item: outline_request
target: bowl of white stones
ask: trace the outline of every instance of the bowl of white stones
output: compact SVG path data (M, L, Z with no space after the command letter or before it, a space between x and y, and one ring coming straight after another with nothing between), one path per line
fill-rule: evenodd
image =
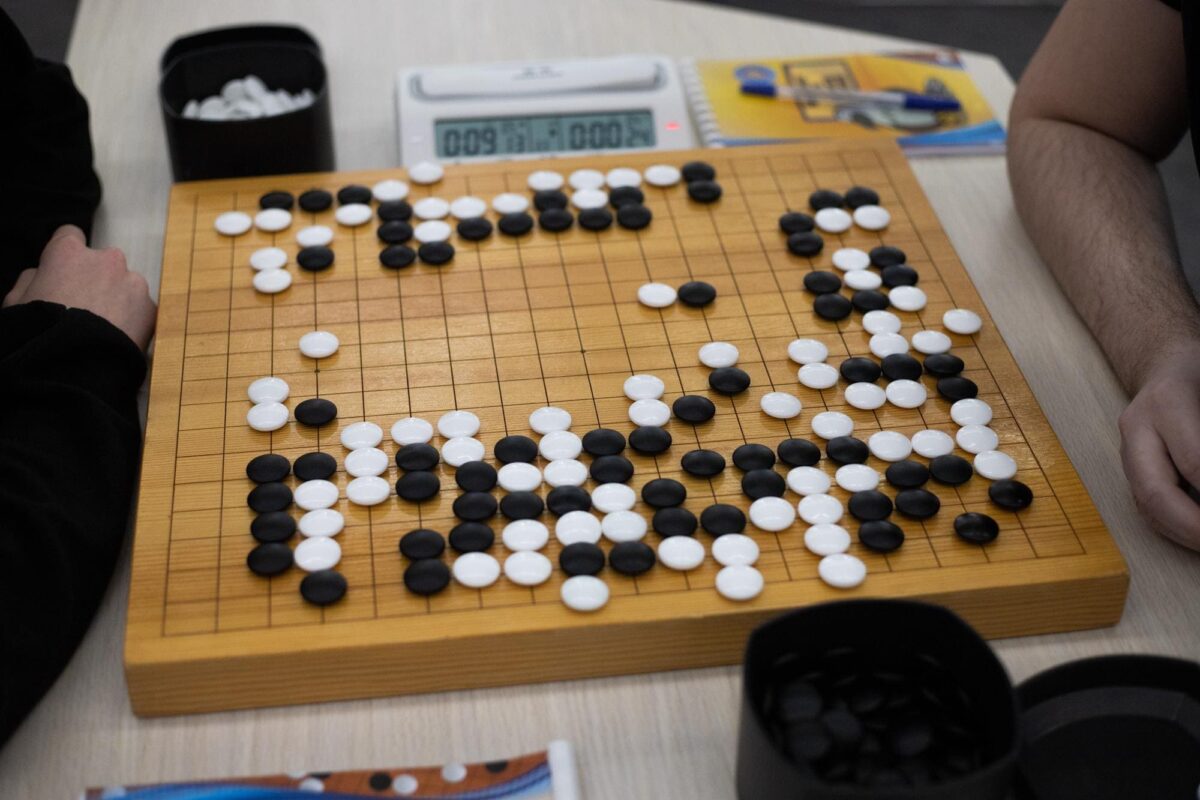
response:
M160 64L159 95L174 177L178 181L333 170L335 165L328 83L319 45L308 32L293 26L258 25L210 29L178 38L166 49Z

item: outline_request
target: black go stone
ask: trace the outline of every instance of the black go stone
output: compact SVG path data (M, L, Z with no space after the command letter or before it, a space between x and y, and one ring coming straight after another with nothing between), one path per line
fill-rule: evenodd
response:
M930 462L929 467L930 473L934 479L944 484L957 486L966 482L973 476L973 466L963 458L954 454L947 454L933 458Z
M641 496L644 502L655 508L665 508L679 506L684 502L687 496L687 491L684 485L678 481L670 478L658 478L650 481L643 486Z
M290 192L282 191L272 191L264 194L259 198L259 207L262 209L281 209L290 211L294 207L295 200L293 196Z
M296 523L290 514L284 511L277 511L258 514L251 523L250 532L257 541L265 543L286 541L291 538L296 529Z
M823 249L824 241L820 235L812 231L806 231L790 234L787 239L787 247L792 254L804 257L811 257L820 253Z
M617 213L617 221L622 227L632 230L641 230L648 226L652 220L652 212L645 205L625 205L618 208Z
M681 460L682 469L692 475L699 477L713 477L724 470L726 463L725 459L721 454L711 450L697 449L686 453Z
M567 195L560 190L542 190L535 192L533 198L533 203L535 208L539 211L546 211L552 209L566 209L569 203L569 199Z
M532 463L537 460L538 452L537 443L529 437L522 435L509 435L500 439L494 447L494 454L497 460L504 464L517 462Z
M445 551L445 541L441 534L429 529L415 529L404 534L399 541L399 551L401 555L413 560L436 558Z
M454 247L448 242L428 242L420 245L418 249L418 256L423 263L433 266L439 266L448 262L454 257L455 253Z
M989 498L997 505L1005 509L1013 511L1019 511L1029 507L1033 499L1033 494L1031 488L1020 481L1012 479L1003 479L993 482L989 488Z
M405 471L421 471L433 469L440 462L440 456L436 448L427 443L412 443L401 447L396 453L395 460L398 467Z
M819 189L810 194L809 199L810 208L814 211L818 211L827 208L839 208L843 206L845 201L842 195L831 190L823 189Z
M645 200L644 193L638 187L632 186L624 186L613 189L609 194L609 201L613 208L619 209L625 206L634 205L643 205Z
M960 358L950 353L930 354L924 360L924 368L926 372L938 378L944 378L957 376L965 369L965 362Z
M893 502L888 496L877 490L866 490L852 493L848 501L848 509L853 516L863 522L881 520L886 519L891 513L893 509Z
M334 253L330 248L323 246L311 246L302 248L297 255L297 263L302 269L315 272L325 270L334 263Z
M256 483L266 483L282 481L291 472L291 464L287 458L279 454L267 453L257 456L247 463L246 470L247 477Z
M492 517L497 513L498 502L488 491L479 491L467 491L455 498L452 505L452 511L457 518L471 522L479 522Z
M844 196L845 204L852 209L856 209L864 205L880 205L880 198L877 192L869 187L855 186L846 191Z
M386 221L401 220L406 221L411 219L413 212L411 205L405 200L396 200L394 201L386 201L379 204L377 208L377 215L380 220Z
M527 234L532 230L534 222L532 217L527 212L516 212L502 215L498 223L498 227L501 232L510 236L521 236Z
M886 309L890 304L887 295L877 290L866 289L855 291L852 296L851 301L855 309L862 313L866 313L870 311Z
M915 269L906 264L897 264L886 267L881 270L881 278L883 285L889 288L893 288L899 286L915 286L919 281L919 274Z
M933 493L921 488L913 488L901 491L896 495L895 502L896 509L904 515L918 519L926 519L935 515L940 509L940 499Z
M667 537L680 535L689 536L693 535L698 525L697 517L690 511L681 507L659 508L652 517L652 528L663 537Z
M465 521L452 528L449 535L449 544L457 553L482 552L487 550L494 544L495 534L489 526L477 521Z
M579 487L573 486L561 486L551 489L546 498L546 507L557 517L573 511L589 511L592 507L591 498L587 491Z
M339 205L354 204L370 204L372 197L371 189L362 185L351 184L341 188L337 193L337 200Z
M866 462L869 456L869 449L866 443L852 436L841 436L828 440L826 447L826 452L829 458L838 465L853 464L862 464Z
M698 180L687 183L687 191L690 198L695 201L701 203L713 203L721 197L722 193L722 188L717 182L710 180Z
M297 478L303 481L322 479L327 479L337 471L337 461L331 454L320 452L311 452L298 457L293 466L293 471Z
M250 509L258 513L275 512L282 511L288 508L292 503L293 498L291 489L285 484L278 482L271 482L258 485L247 494L247 504Z
M305 425L315 427L329 423L337 417L337 407L333 402L324 398L312 398L303 401L296 406L293 413L297 421Z
M786 751L793 759L804 762L810 762L819 761L829 755L833 748L833 741L831 735L819 721L809 721L795 724L787 728L784 746Z
M400 220L384 221L377 229L377 236L380 240L389 244L401 244L410 240L413 235L413 227L409 222Z
M691 307L705 307L714 301L717 295L717 289L712 285L703 281L689 281L679 287L677 295L680 301Z
M481 217L477 217L459 221L457 225L457 231L459 236L464 239L470 241L480 241L489 237L493 231L493 225L488 219Z
M538 220L540 227L551 232L561 232L569 229L574 223L574 216L570 211L560 208L549 209L540 213Z
M999 526L995 519L985 514L974 512L968 512L958 516L954 521L955 532L964 540L977 544L986 544L995 540L999 533Z
M248 568L257 575L267 577L281 574L293 565L293 551L288 545L277 542L258 543L248 554L246 561Z
M896 756L903 758L914 758L923 754L929 749L933 742L933 731L928 721L918 718L910 718L891 726L887 732L887 747Z
M803 284L806 290L814 294L821 295L836 293L842 288L842 280L835 274L829 271L817 270L806 273L803 279Z
M397 495L402 499L414 502L421 502L435 496L440 490L440 480L436 474L426 471L413 471L405 474L397 481L396 486Z
M821 454L820 449L815 443L805 439L794 438L785 440L779 444L776 451L780 461L792 467L805 466L813 466L820 460Z
M775 453L767 446L756 443L745 443L735 449L731 457L736 467L744 471L767 469L772 468L776 461Z
M592 208L580 211L578 217L578 221L581 227L587 230L596 232L605 230L613 224L614 218L611 212L604 208Z
M713 504L704 509L700 516L700 525L707 532L715 537L729 533L741 533L746 527L746 518L744 512L736 506L728 504Z
M369 777L368 784L373 791L381 792L389 788L392 784L392 778L388 773L376 772Z
M380 251L379 260L382 266L392 269L400 269L411 265L416 259L417 255L415 250L405 244L395 244L387 247Z
M812 216L801 212L787 212L780 216L778 223L781 231L787 234L800 233L813 231L815 227L815 222Z
M716 172L715 168L706 162L700 161L693 161L684 164L681 169L681 174L683 179L686 183L690 183L700 180L706 180L710 181L716 178Z
M864 357L851 357L843 361L838 369L841 375L848 383L856 383L860 382L873 383L878 380L882 373L880 365L872 359Z
M532 492L510 492L500 502L500 510L503 515L510 520L533 519L541 515L545 507L544 502L541 497Z
M776 696L773 713L777 720L788 726L803 722L815 720L821 714L825 704L820 690L810 681L800 679L791 681L779 690Z
M653 549L645 543L640 541L626 541L614 544L609 554L609 562L613 569L622 574L632 576L643 574L653 567L656 562L656 557Z
M626 440L623 434L613 429L597 428L585 434L582 438L582 446L585 451L594 456L618 455L625 450Z
M978 396L978 386L971 380L958 375L952 377L940 378L937 382L937 389L940 395L953 402L958 400L974 398Z
M771 469L752 469L744 474L741 483L742 490L745 495L753 500L765 497L782 497L786 490L786 482L783 476Z
M716 412L716 408L712 401L702 395L683 395L675 400L671 406L675 417L691 424L699 424L712 419Z
M858 747L864 738L865 729L861 721L845 708L833 708L821 715L820 721L833 740L835 749L842 750L851 750Z
M592 479L599 483L625 483L634 475L634 467L631 461L623 455L606 455L597 457L592 462L589 472Z
M708 383L713 390L723 395L736 395L749 388L751 381L749 375L738 367L722 367L713 370L709 376Z
M581 575L595 575L602 571L606 561L604 551L595 544L588 542L575 542L564 547L559 556L559 565L563 572L570 576Z
M667 451L672 443L671 434L663 428L654 426L640 426L632 431L628 438L629 445L637 452L648 455L657 455Z
M834 293L820 294L815 298L813 307L815 312L824 319L831 321L839 321L849 316L853 309L853 305L850 300L840 294Z
M903 379L918 381L923 373L923 366L917 359L906 353L894 353L885 357L880 364L883 375L890 381Z
M314 213L324 211L331 207L333 200L332 194L327 191L320 189L311 189L304 192L299 196L298 203L301 209L307 212Z
M893 523L885 519L865 521L859 528L859 540L864 546L873 551L883 553L889 553L898 549L905 542L905 535L902 529Z
M309 603L319 606L326 606L334 604L345 596L348 586L346 578L340 573L331 569L317 571L307 574L302 580L299 587L301 596Z
M930 475L929 470L924 464L911 460L905 460L891 463L885 471L885 478L892 485L900 489L913 489L924 485L929 479Z
M405 570L403 580L406 587L412 593L425 596L433 595L445 589L449 583L451 575L448 566L439 559L424 559L411 562Z
M872 265L879 268L884 268L892 265L906 263L907 257L904 251L894 246L881 245L874 248L869 252L869 257Z

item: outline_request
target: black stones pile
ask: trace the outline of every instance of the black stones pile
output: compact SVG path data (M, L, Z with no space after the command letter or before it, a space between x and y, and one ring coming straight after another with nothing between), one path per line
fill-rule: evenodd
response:
M396 482L396 493L402 499L414 502L420 502L431 498L439 492L441 487L440 480L434 470L440 461L440 456L436 448L426 443L416 443L403 446L397 450L395 460L398 468L404 473Z
M716 169L709 164L701 161L694 161L684 164L681 170L682 177L685 182L689 197L696 202L706 204L715 202L722 196L722 188L716 180Z

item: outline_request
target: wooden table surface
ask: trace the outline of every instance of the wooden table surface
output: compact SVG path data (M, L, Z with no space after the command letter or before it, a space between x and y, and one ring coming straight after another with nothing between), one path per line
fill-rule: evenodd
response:
M730 668L151 720L136 719L129 710L121 662L128 570L127 557L84 644L59 682L0 754L0 779L5 797L63 799L95 785L309 770L418 765L513 755L541 748L552 737L575 742L588 798L732 798L739 676ZM157 287L170 174L156 94L158 59L172 37L208 26L264 21L297 22L318 36L330 72L338 166L344 170L395 165L393 74L404 65L635 52L713 57L832 53L910 45L898 40L699 5L651 0L517 0L412 2L391 0L160 0L83 0L67 60L92 107L92 132L106 197L96 226L98 242L123 247L131 263ZM1108 652L1155 652L1200 657L1200 559L1154 535L1137 515L1119 464L1116 418L1127 401L1097 347L1033 251L1015 216L1001 156L915 160L914 169L1026 376L1129 562L1133 582L1124 620L1114 629L996 642L1015 681L1063 661ZM969 55L968 66L998 115L1005 117L1014 86L994 58Z

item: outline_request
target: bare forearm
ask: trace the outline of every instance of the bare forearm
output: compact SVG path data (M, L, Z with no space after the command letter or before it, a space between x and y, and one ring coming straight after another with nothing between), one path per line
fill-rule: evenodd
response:
M1120 379L1131 392L1137 391L1156 357L1200 338L1200 311L1182 274L1162 184L1152 160L1127 145L1083 126L1051 119L1027 118L1014 121L1010 135L1009 171L1019 213L1037 249L1109 357Z

